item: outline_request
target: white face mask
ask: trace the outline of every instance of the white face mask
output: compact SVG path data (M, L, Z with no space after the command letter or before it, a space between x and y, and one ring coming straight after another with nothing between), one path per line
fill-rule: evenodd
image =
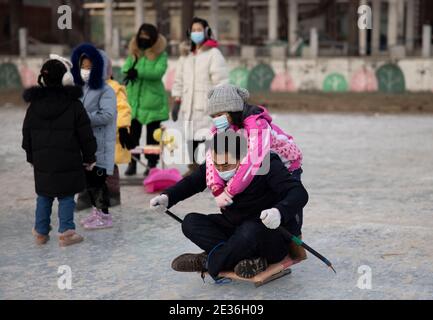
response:
M81 77L84 82L87 83L88 83L90 76L90 74L91 70L85 69L81 69L80 72Z
M218 174L224 181L228 181L233 177L236 172L237 168L234 168L234 169L226 171L220 171L216 169L216 170Z

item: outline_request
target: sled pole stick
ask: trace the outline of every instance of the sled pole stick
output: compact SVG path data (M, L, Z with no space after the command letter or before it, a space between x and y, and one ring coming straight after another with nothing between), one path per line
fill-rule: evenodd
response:
M178 222L181 223L183 222L183 220L177 216L167 209L165 212L165 213Z
M309 252L315 256L327 265L336 274L336 270L333 267L331 262L326 258L308 245L299 238L293 235L283 227L281 226L277 228L279 230L292 240L293 242L299 246L301 246L307 250Z
M137 157L135 155L131 154L131 158L137 162L138 162L146 168L147 168L147 164L142 161Z

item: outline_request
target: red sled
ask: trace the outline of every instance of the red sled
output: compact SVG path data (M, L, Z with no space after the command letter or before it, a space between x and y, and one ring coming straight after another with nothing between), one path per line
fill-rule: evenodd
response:
M166 169L153 168L149 170L149 175L144 179L143 184L147 193L152 193L164 190L174 185L183 178L182 177L178 170L174 168Z

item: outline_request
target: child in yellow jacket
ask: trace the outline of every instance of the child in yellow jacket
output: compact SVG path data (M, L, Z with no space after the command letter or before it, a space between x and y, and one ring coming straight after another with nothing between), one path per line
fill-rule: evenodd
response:
M115 150L115 166L113 175L108 177L107 182L110 198L110 206L120 205L120 180L118 164L129 163L131 160L131 154L129 150L131 148L132 144L129 133L131 121L131 108L127 100L126 90L124 86L119 83L111 77L107 82L108 85L112 87L115 92L117 99L117 110L118 114L117 121L117 132Z

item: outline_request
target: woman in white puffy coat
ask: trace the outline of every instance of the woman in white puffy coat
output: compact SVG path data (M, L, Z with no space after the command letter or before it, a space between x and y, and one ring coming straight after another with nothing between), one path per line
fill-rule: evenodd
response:
M185 127L191 128L186 137L189 143L189 149L195 153L195 151L200 143L204 141L207 133L211 127L211 119L208 115L207 110L207 93L212 87L229 82L228 73L228 66L221 52L218 48L218 43L212 37L212 32L206 20L195 17L192 21L191 28L188 32L191 39L191 45L190 52L185 56L181 56L176 66L175 78L172 89L172 95L176 101L172 111L172 119L176 121L180 110L180 119L183 121L193 121ZM188 166L191 172L197 166L195 158L193 164ZM191 153L189 158L193 161Z

